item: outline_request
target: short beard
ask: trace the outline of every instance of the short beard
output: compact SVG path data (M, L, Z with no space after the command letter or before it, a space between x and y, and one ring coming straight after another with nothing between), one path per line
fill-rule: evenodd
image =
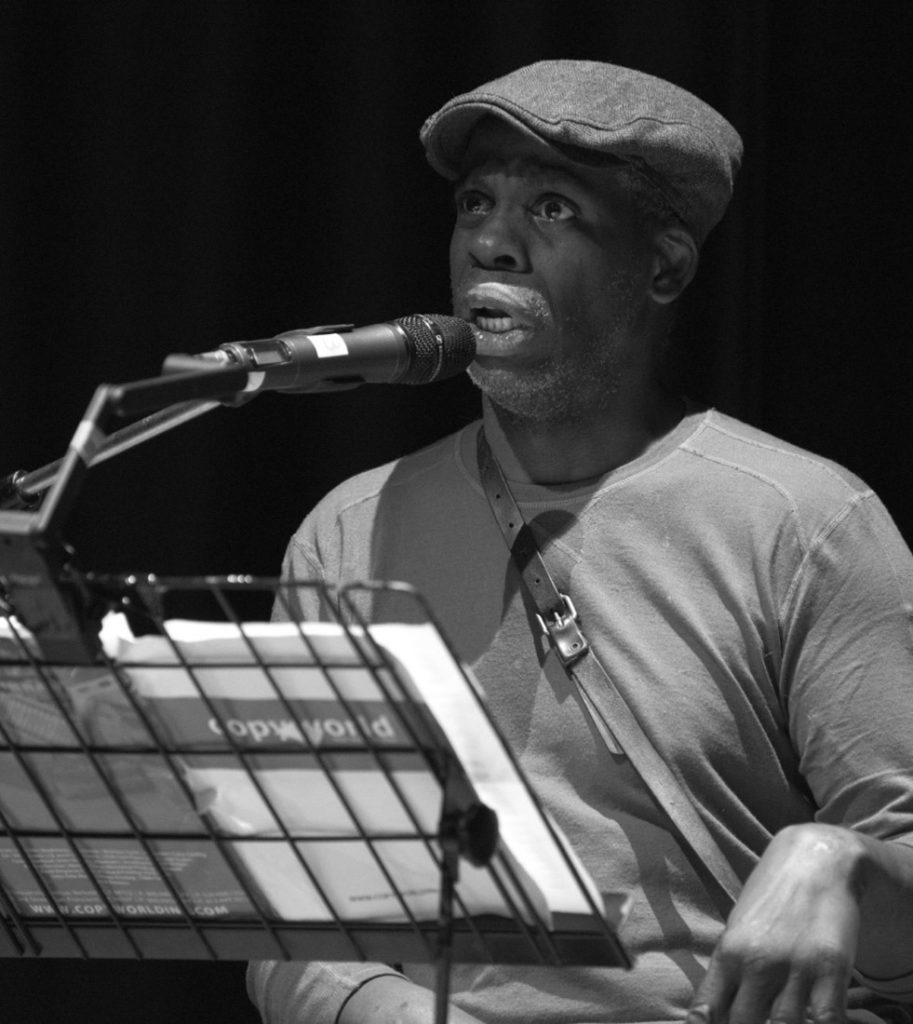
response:
M569 425L588 418L594 412L607 407L619 389L621 377L614 354L607 351L613 347L610 342L602 353L589 352L572 359L551 359L532 367L517 369L481 367L474 363L468 368L468 376L483 393L510 421L545 428L563 423Z
M510 422L541 428L583 422L611 405L622 384L625 361L621 340L633 330L638 314L634 299L635 281L633 276L621 275L612 284L617 299L616 312L612 318L594 329L589 311L563 318L559 330L576 337L576 344L567 351L560 351L536 364L514 368L471 364L468 370L469 378Z

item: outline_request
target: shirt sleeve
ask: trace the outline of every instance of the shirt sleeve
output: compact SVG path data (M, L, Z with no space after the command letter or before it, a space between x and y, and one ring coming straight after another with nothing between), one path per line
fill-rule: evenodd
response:
M907 546L881 502L871 492L852 503L812 540L791 588L784 632L783 682L790 734L800 759L800 769L818 808L816 820L855 829L884 841L913 843L913 558ZM890 999L909 1000L913 995L913 963L909 974L889 979L856 976L871 990Z
M880 501L870 491L848 505L811 539L805 558L790 587L783 623L784 637L781 683L790 736L798 754L800 770L818 806L818 821L850 827L880 839L913 837L913 557Z
M364 985L375 978L388 975L404 977L387 965L373 963L341 962L253 961L247 967L247 989L249 997L260 1013L263 1024L334 1024L349 997Z
M315 552L297 534L289 542L283 560L280 582L274 601L272 612L272 621L333 621L339 617L327 604L325 597L327 582L325 569Z

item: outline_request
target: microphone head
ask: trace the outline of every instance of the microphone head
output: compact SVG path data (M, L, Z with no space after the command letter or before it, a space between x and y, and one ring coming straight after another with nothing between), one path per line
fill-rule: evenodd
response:
M404 333L412 348L412 356L408 367L395 383L414 384L425 384L455 376L464 371L474 359L476 346L475 336L469 323L457 317L435 314L412 314L398 319L394 322Z

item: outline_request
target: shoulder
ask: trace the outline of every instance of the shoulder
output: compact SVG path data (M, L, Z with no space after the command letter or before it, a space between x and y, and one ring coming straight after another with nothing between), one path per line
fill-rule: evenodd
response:
M737 492L757 498L767 493L770 497L809 511L832 509L873 497L872 489L857 475L837 462L804 449L716 410L708 410L679 449L698 460L700 474L726 483Z
M473 424L423 448L352 476L335 487L319 502L314 511L324 517L339 518L369 510L381 499L412 498L417 492L450 479L466 475L460 454L461 440L466 432L475 429Z
M476 428L471 424L457 432L449 435L424 448L350 477L329 491L306 517L293 538L293 542L303 543L320 535L335 534L347 527L351 530L369 526L382 499L386 505L414 503L422 495L442 496L446 491L462 485L471 477L461 458L461 440L466 433Z
M899 548L899 535L896 524L872 487L845 466L717 411L709 410L694 415L687 435L681 440L661 476L664 494L699 537L726 535L736 547L751 544L767 549L773 544L806 554L829 537L843 545L862 543L864 538L879 537L879 544Z
M348 478L328 492L306 516L290 539L283 564L283 577L305 579L316 578L331 582L342 578L357 579L375 578L380 570L376 563L377 554L389 544L377 544L377 530L383 525L398 545L408 543L424 533L429 525L442 522L446 517L441 510L454 509L466 501L468 471L460 455L462 435L473 429L471 425L424 448Z

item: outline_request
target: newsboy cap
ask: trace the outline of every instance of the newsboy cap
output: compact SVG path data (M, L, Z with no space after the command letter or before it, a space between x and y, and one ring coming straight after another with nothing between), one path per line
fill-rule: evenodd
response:
M450 100L425 122L419 134L431 166L445 177L456 180L473 128L485 115L497 116L517 128L558 147L568 147L619 159L635 168L657 188L700 243L721 218L730 199L742 152L740 135L717 111L684 89L645 73L605 63L569 60L548 60L529 65Z

